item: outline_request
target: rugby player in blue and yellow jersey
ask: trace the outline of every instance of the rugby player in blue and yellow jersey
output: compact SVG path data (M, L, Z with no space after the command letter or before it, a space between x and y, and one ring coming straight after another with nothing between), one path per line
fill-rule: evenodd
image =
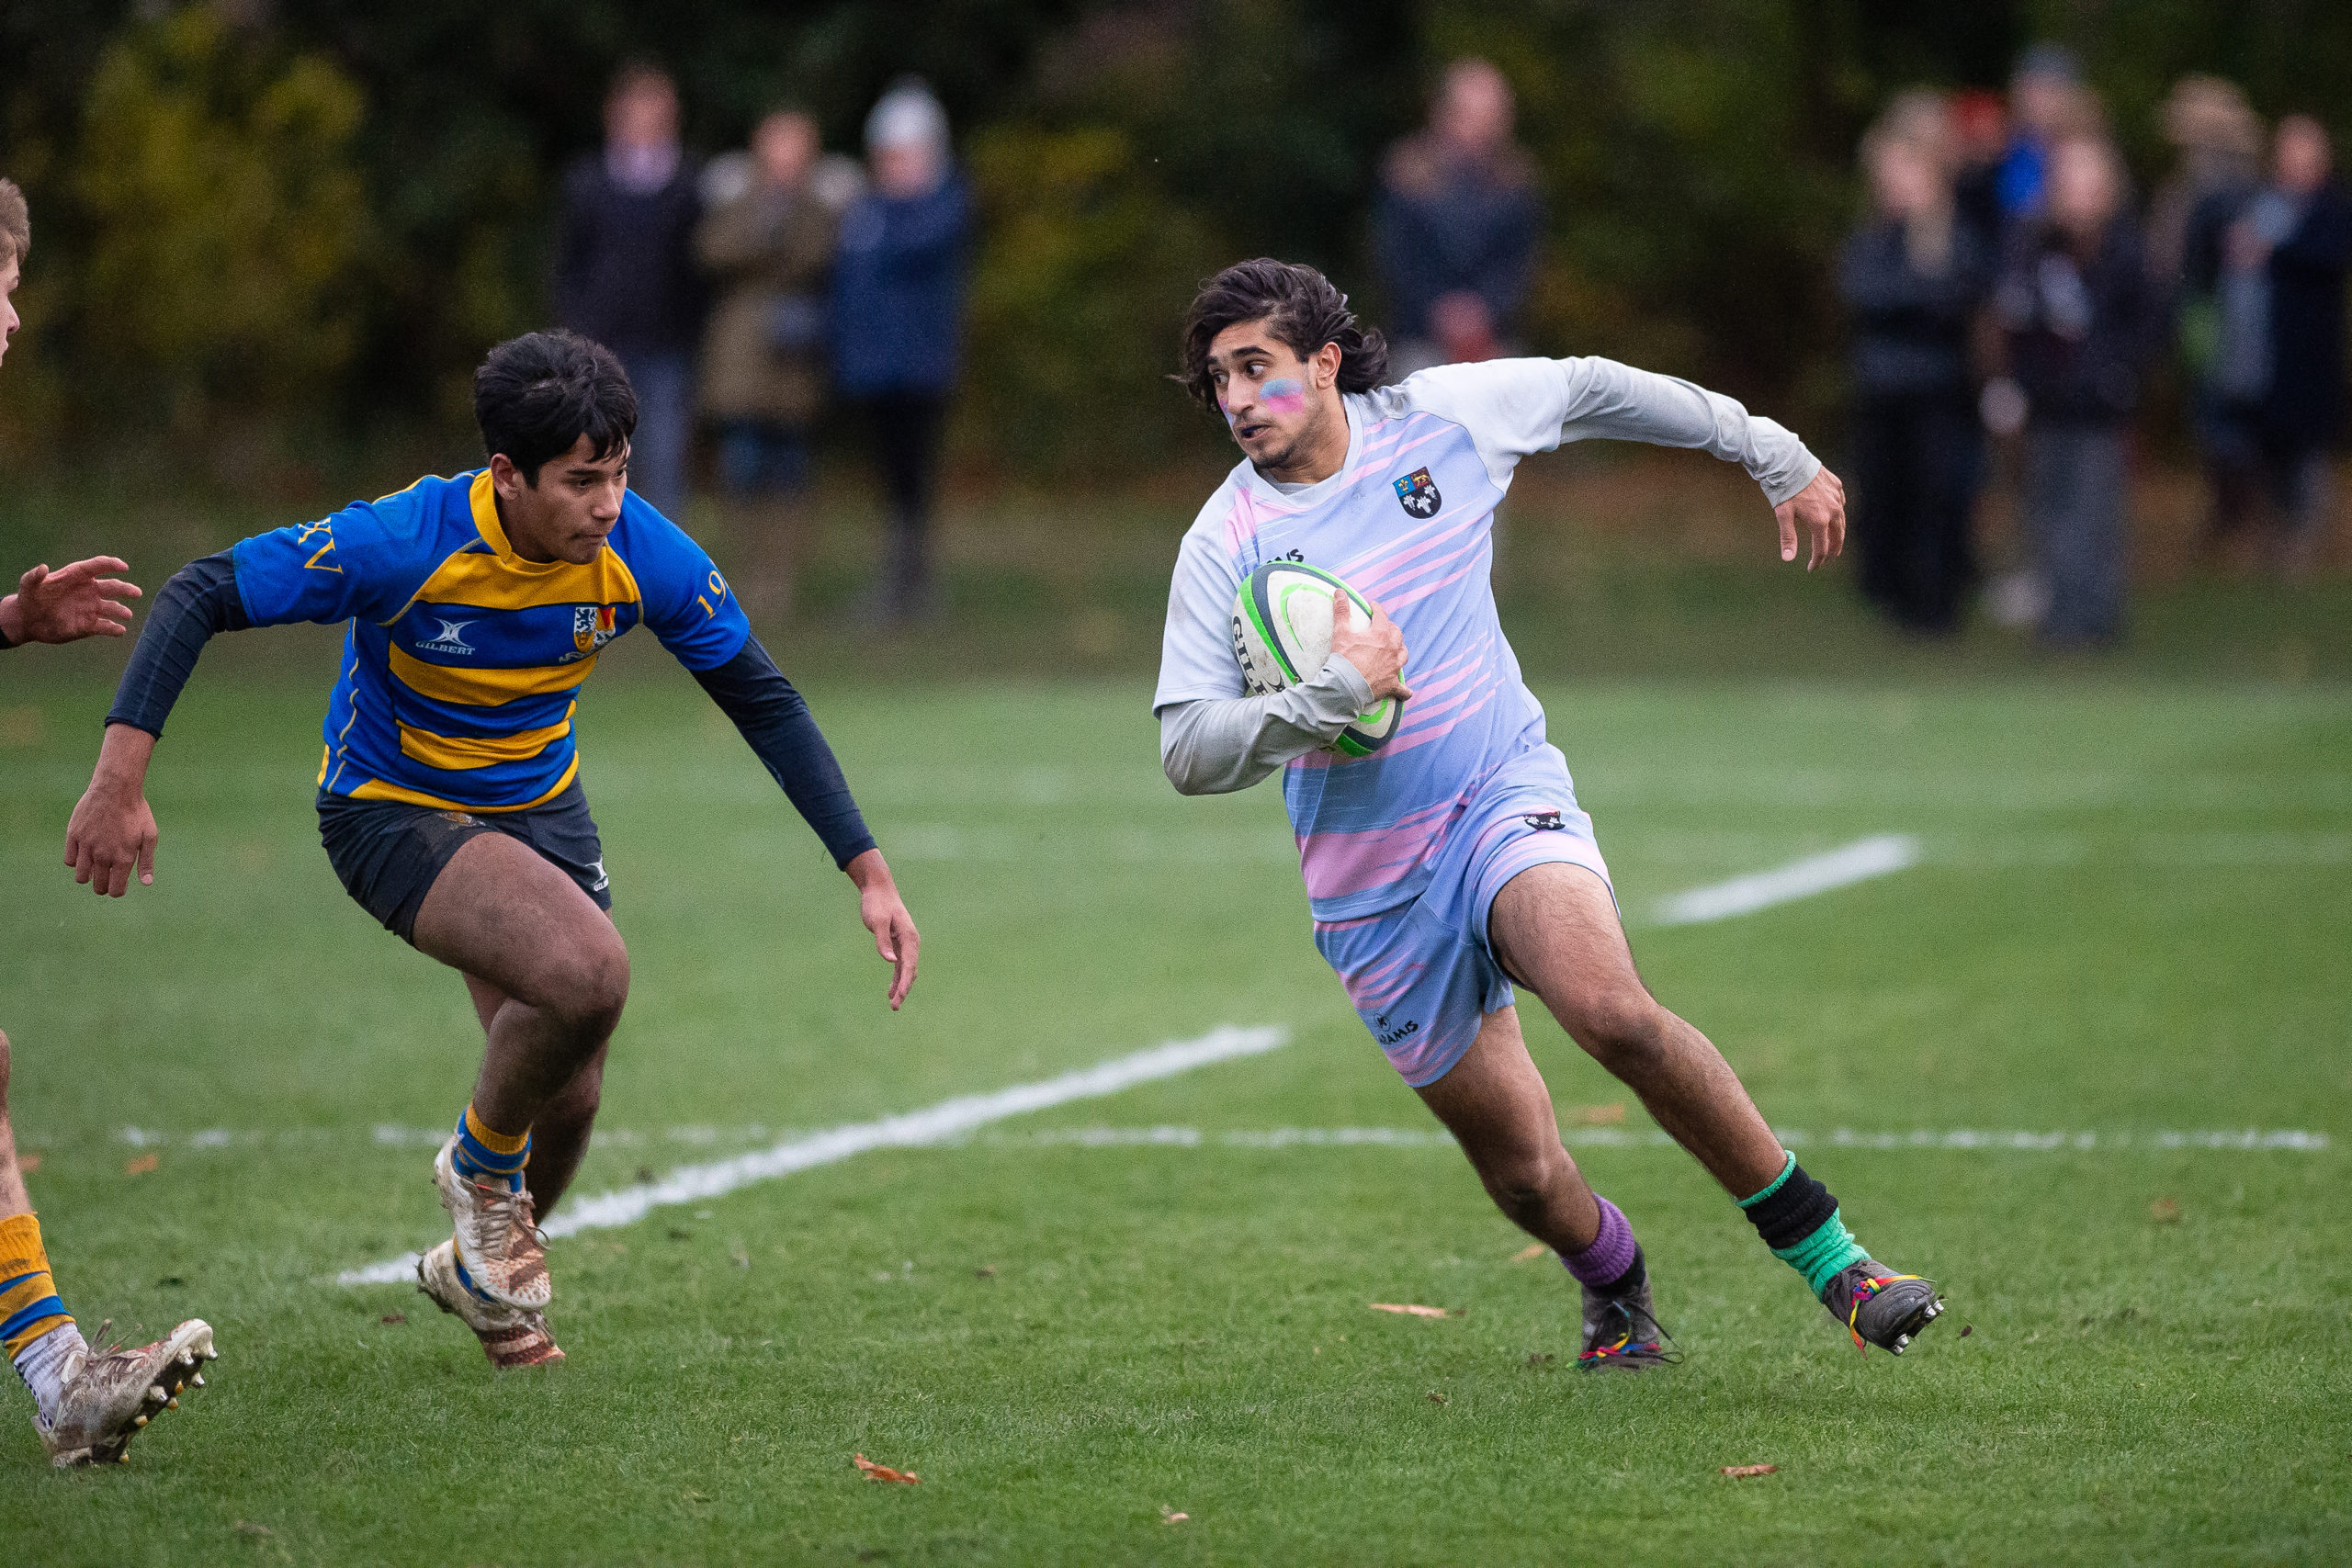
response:
M418 1261L420 1289L470 1325L501 1368L561 1359L543 1316L552 1291L536 1219L552 1209L578 1168L597 1107L606 1050L628 990L628 956L613 923L600 842L580 784L573 726L577 694L609 641L644 624L727 713L860 891L861 916L894 972L888 1000L898 1009L916 976L919 935L825 741L704 550L625 485L637 399L616 357L583 337L532 333L499 345L476 375L476 409L489 466L259 536L186 566L164 589L118 691L95 775L70 824L65 855L80 881L110 897L152 878L156 826L141 792L153 745L208 637L221 631L300 621L349 622L342 664L326 718L316 807L328 858L351 896L398 936L462 974L488 1039L480 1077L434 1171L455 1235Z

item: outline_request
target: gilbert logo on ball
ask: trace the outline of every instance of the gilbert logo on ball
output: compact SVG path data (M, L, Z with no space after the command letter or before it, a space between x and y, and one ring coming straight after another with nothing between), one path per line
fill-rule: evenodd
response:
M1303 562L1279 560L1260 567L1238 588L1232 616L1233 647L1247 692L1253 696L1279 691L1320 673L1330 655L1334 590L1348 592L1355 616L1367 625L1374 615L1370 603L1333 573ZM1385 697L1350 724L1325 750L1351 759L1370 756L1397 732L1402 702Z

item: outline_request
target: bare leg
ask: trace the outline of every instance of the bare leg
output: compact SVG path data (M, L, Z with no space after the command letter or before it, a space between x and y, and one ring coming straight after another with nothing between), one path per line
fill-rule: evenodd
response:
M1554 1106L1545 1084L1526 1050L1515 1008L1507 1007L1487 1016L1469 1050L1443 1077L1418 1090L1425 1103L1457 1139L1500 1212L1534 1237L1562 1253L1583 1250L1594 1242L1601 1221L1595 1196L1561 1143Z
M534 1124L526 1184L533 1197L536 1215L544 1221L569 1186L587 1149L599 1103L608 1046L602 1046L542 1110ZM487 982L469 975L463 977L487 1034L503 1008L512 999Z
M1785 1152L1727 1063L1702 1033L1658 1004L1639 979L1609 889L1597 875L1581 867L1552 863L1532 867L1511 880L1497 897L1488 919L1493 945L1507 972L1536 993L1576 1042L1636 1094L1659 1124L1736 1199L1759 1191L1781 1174Z
M0 1220L32 1212L18 1165L12 1129L9 1119L7 1097L10 1060L9 1045L5 1032L0 1032Z
M413 935L416 947L466 975L479 1011L493 995L497 1005L485 1012L486 1050L472 1098L476 1113L495 1131L515 1133L533 1126L591 1063L598 1064L626 1001L628 976L627 951L609 919L568 876L514 839L486 832L467 841L436 879L419 912Z

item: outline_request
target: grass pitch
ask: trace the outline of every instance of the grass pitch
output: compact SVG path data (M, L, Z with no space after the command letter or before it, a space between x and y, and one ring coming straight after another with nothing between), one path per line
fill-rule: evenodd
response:
M718 714L650 644L616 649L582 707L584 764L636 971L582 1196L831 1127L1047 1077L1225 1024L1287 1026L1285 1048L985 1128L947 1147L881 1150L555 1245L560 1371L494 1377L464 1331L408 1289L331 1281L435 1236L428 1142L463 1103L480 1044L459 987L347 902L319 852L309 798L333 643L303 630L222 639L173 722L151 788L164 829L158 886L100 905L55 863L121 649L17 652L0 670L0 1021L17 1043L13 1101L63 1294L87 1327L207 1315L220 1330L220 1377L104 1474L44 1471L21 1393L0 1392L0 1551L23 1563L1353 1562L2334 1562L2352 1555L2352 1232L2343 1215L2352 1120L2352 647L2342 581L2290 592L2176 574L2145 587L2132 650L2051 671L1999 633L1918 648L1880 635L1838 586L1770 570L1750 491L1674 491L1693 463L1524 492L1504 534L1505 619L1546 702L1635 923L1664 897L1883 832L1920 839L1913 870L1716 925L1634 931L1652 987L1714 1036L1881 1257L1942 1280L1953 1308L1910 1356L1860 1358L1727 1202L1547 1021L1528 1021L1579 1159L1639 1227L1686 1364L1639 1379L1577 1375L1573 1287L1501 1220L1359 1027L1316 955L1276 792L1184 802L1161 782L1146 704L1175 513L1081 520L1053 511L953 518L946 634L876 650L826 633L775 640L833 737L926 933L923 979L896 1018L847 887ZM144 578L281 515L74 503L26 491L0 509L6 559L71 558L128 533ZM854 592L866 535L829 525L810 581L820 614ZM1088 684L1002 684L1002 671L1068 672L1072 649L1102 675ZM2301 1146L2208 1147L2182 1135L2255 1133L2306 1133ZM917 1487L861 1481L854 1452L922 1475ZM1060 643L1039 629L1073 597L1092 606ZM1460 1310L1442 1321L1372 1313L1376 1300ZM1385 1145L1302 1136L1395 1129Z
M1589 1171L1637 1223L1688 1363L1642 1378L1577 1375L1573 1287L1490 1210L1456 1151L1426 1135L1392 1145L1233 1144L1230 1133L1433 1126L1362 1033L1313 951L1275 792L1187 803L1159 779L1142 693L1129 685L814 693L926 932L923 979L897 1018L842 882L738 741L682 677L636 650L582 705L584 763L637 968L582 1194L789 1135L1046 1077L1224 1023L1288 1025L1289 1046L922 1149L885 1150L556 1245L560 1371L494 1377L465 1332L409 1290L328 1282L436 1234L423 1135L462 1104L479 1043L459 987L346 902L318 850L307 795L322 683L205 672L158 755L159 884L117 906L73 889L54 861L105 689L66 660L8 692L0 920L17 1115L62 1291L87 1325L209 1316L225 1351L217 1380L104 1474L44 1472L19 1394L0 1401L0 1547L24 1562L258 1562L2328 1561L2352 1550L2352 1243L2342 1217L2352 1082L2343 998L2352 994L2352 696L2340 688L1547 686L1543 694L1634 916L1667 894L1883 830L1919 834L1927 862L1900 874L1718 925L1634 933L1653 987L1715 1036L1881 1255L1943 1280L1953 1310L1904 1360L1859 1356L1682 1154L1645 1142L1641 1110L1545 1022L1530 1031ZM2089 1148L1871 1146L1916 1130L2096 1134ZM2323 1134L2321 1149L2165 1146L2156 1135L2231 1128ZM921 1473L919 1487L862 1481L853 1452ZM1369 1312L1375 1300L1461 1309L1440 1322ZM1180 1144L1086 1130L1193 1129Z

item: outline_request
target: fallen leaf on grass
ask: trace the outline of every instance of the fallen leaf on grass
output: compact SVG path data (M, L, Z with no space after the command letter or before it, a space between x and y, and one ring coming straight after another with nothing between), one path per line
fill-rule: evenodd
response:
M1437 1391L1431 1391L1428 1395L1429 1402L1437 1404L1442 1405L1450 1403L1450 1397Z
M854 1464L870 1481L900 1483L911 1484L920 1483L920 1476L910 1472L906 1472L868 1461L861 1452L853 1455Z
M405 1314L385 1314L380 1320L384 1325L398 1325L406 1323Z
M1747 1478L1777 1473L1778 1466L1772 1463L1722 1466L1722 1473L1727 1477L1739 1478Z
M36 1172L41 1168L42 1156L38 1154L23 1154L18 1156L18 1168L22 1174L30 1174Z
M1396 1314L1439 1319L1464 1315L1465 1309L1449 1309L1419 1304L1369 1303L1370 1309Z
M1623 1102L1579 1107L1572 1110L1569 1120L1577 1125L1585 1126L1618 1125L1625 1122L1626 1111Z
M124 1169L126 1175L134 1176L152 1172L158 1168L160 1162L160 1155L152 1152L132 1157L125 1163Z
M239 1533L258 1539L271 1537L275 1532L265 1525L243 1520L234 1521L233 1529Z
M981 1266L975 1270L975 1277L981 1280L994 1279L997 1271L994 1265Z
M1973 1332L1973 1325L1963 1325L1959 1333L1961 1337L1968 1337Z
M1515 1263L1529 1261L1541 1257L1550 1250L1545 1245L1539 1242L1531 1244L1512 1256L1511 1261Z
M2160 1224L2175 1224L2179 1222L2182 1216L2181 1207L2177 1200L2168 1197L2156 1199L2150 1204L2149 1213L2152 1220Z
M1185 1522L1190 1518L1186 1512L1173 1510L1163 1504L1160 1512L1163 1524L1173 1525Z

